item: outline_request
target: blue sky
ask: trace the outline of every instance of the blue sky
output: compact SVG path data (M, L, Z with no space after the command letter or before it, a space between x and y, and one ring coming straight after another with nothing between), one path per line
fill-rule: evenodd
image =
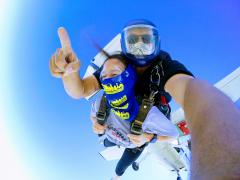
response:
M55 0L51 1L43 0L32 1L28 0L14 1L1 0L2 9L1 16L1 36L2 42L1 74L0 78L1 82L0 109L1 115L0 128L5 129L4 134L18 160L18 164L33 180L59 180L96 179L100 180L109 179L113 173L116 162L106 162L98 155L98 151L103 149L97 142L96 136L92 133L91 124L89 119L90 103L85 100L74 100L67 96L60 80L50 76L48 65L50 56L60 44L57 34L57 28L62 25L68 30L72 43L73 48L82 62L80 73L82 77L91 59L96 55L97 51L86 38L86 34L90 35L93 39L103 46L116 35L127 21L136 18L145 18L154 22L158 27L162 40L161 47L170 53L173 59L179 60L199 78L204 79L213 84L237 68L240 63L240 53L239 49L240 35L240 2L236 0L204 0L196 2L188 0L176 1L153 0L145 1L129 1L125 0L117 1L77 1ZM169 175L164 170L158 171L159 166L147 161L138 174L131 169L126 172L122 179L159 179L163 174L165 179L174 179L174 176Z

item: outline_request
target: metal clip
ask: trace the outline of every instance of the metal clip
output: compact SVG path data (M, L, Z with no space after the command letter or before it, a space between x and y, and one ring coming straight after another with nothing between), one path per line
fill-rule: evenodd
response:
M151 101L155 101L154 100L155 95L159 92L157 91L151 91L149 98Z
M160 76L161 78L158 67L156 65L151 72L151 74L150 78L151 82L158 85L159 87L160 83Z
M160 87L161 76L159 70L160 72L159 67L160 66L155 66L151 72L150 80L151 82L149 86L150 86L150 90L151 94L150 95L150 99L152 99L153 100L155 95L158 93L159 85Z

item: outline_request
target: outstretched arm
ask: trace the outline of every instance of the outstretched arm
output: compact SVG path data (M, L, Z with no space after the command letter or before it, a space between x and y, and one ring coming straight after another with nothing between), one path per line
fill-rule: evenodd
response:
M100 89L100 87L96 78L92 75L84 79L81 79L78 72L80 68L80 62L73 50L71 46L71 42L67 32L64 28L62 28L62 27L58 29L58 33L61 44L62 47L57 49L55 53L52 56L50 62L50 70L51 74L55 77L62 78L65 90L68 94L70 96L77 99L85 97L90 95L99 89Z
M81 79L78 72L74 72L67 76L63 76L63 78L62 78L65 90L70 97L77 99L86 97L92 94L98 90L100 89L100 87L97 80L94 75L90 75L90 76L84 79Z
M181 74L177 74L170 78L167 82L165 86L166 91L170 93L177 102L182 105L189 126L190 126L192 141L192 157L191 178L195 180L216 179L220 180L223 179L240 179L240 134L240 112L229 98L217 89L205 82L193 78L187 75Z

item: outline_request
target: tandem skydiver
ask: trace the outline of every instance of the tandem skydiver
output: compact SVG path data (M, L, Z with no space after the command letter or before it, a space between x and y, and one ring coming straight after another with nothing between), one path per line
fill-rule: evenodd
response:
M240 164L240 142L238 137L240 136L240 113L233 103L228 97L211 85L203 81L197 79L180 63L171 59L168 53L160 50L159 43L159 38L158 31L154 24L148 21L141 20L139 21L131 21L124 27L121 37L121 44L123 52L129 59L136 71L139 78L139 86L137 81L136 87L140 94L144 94L151 95L151 89L149 81L156 82L165 91L170 94L173 99L183 107L187 121L191 131L192 147L192 156L191 179L236 179L240 178L239 170ZM79 77L80 62L71 47L70 40L66 31L64 28L59 28L58 32L62 47L53 54L50 61L50 71L54 77L62 78L65 90L72 97L77 99L89 96L90 95L101 88L98 78L95 74L83 79ZM168 98L161 98L161 95L155 94L155 98L160 95L161 102L168 102ZM151 78L151 72L155 72L156 76ZM156 67L155 69L156 64L161 69L160 73ZM156 90L153 86L152 91ZM160 74L160 83L158 78ZM157 102L154 103L157 107Z

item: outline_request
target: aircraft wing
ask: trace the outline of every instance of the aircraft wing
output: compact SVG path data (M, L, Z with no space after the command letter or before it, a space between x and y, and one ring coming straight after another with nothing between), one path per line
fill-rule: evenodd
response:
M236 102L240 97L240 67L237 68L237 69L224 78L220 81L215 84L214 86L221 90L223 92L233 100L233 102Z

